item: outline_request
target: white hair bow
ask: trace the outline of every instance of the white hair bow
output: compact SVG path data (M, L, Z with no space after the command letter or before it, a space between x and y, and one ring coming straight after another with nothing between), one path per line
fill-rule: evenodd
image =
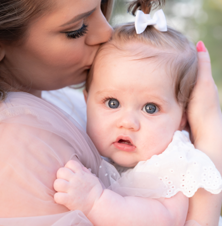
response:
M147 26L152 25L154 25L155 28L162 32L167 31L167 24L165 16L163 12L163 10L158 10L154 15L152 19L150 15L151 14L144 14L144 12L140 10L138 10L136 16L135 25L136 33L139 34L143 33Z

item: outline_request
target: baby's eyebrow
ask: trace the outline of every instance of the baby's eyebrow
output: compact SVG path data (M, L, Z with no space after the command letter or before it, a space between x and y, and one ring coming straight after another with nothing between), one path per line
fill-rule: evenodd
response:
M121 90L117 89L108 89L104 90L98 91L95 93L96 95L107 94L111 93L112 94L116 94L117 92L121 92Z
M105 90L97 91L95 94L95 98L98 102L99 100L100 102L101 98L117 98L117 96L120 92L121 91L116 89L113 89L109 90Z
M147 99L151 99L155 101L158 101L164 103L169 103L169 101L165 98L161 96L161 97L153 95L149 95L147 98Z

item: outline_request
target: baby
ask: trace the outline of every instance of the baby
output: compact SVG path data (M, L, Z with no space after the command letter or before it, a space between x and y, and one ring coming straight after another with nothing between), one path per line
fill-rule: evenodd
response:
M163 21L162 11L158 11L153 20L148 15L155 1L136 1L130 6L134 14L139 6L142 11L137 12L136 29L133 22L116 28L111 41L103 45L99 51L86 84L85 97L87 105L87 132L101 155L109 159L119 172L114 171L108 163L100 166L106 168L106 176L110 182L109 189L104 189L96 177L92 175L89 171L76 162L69 162L66 168L66 176L58 176L61 190L56 186L56 190L63 193L57 193L56 201L67 206L71 210L79 209L83 211L94 225L176 225L180 226L185 224L188 207L188 197L192 197L198 188L202 187L213 193L219 193L222 188L222 184L220 175L209 158L201 152L195 149L183 131L187 123L186 110L191 92L195 84L197 71L197 55L195 46L191 43L180 33L170 28L164 28L157 20ZM144 30L140 26L147 16L148 20Z

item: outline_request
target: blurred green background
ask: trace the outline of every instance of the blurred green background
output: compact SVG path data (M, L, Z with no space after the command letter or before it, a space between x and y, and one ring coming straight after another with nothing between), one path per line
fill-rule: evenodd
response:
M184 34L192 41L195 43L200 40L204 42L209 52L211 57L212 67L213 76L217 85L219 91L221 107L222 105L222 0L166 0L166 3L164 7L164 11L166 16L168 25L178 30ZM128 4L126 0L116 0L113 15L111 19L111 23L113 26L120 23L124 23L130 21L134 21L134 17L127 12Z

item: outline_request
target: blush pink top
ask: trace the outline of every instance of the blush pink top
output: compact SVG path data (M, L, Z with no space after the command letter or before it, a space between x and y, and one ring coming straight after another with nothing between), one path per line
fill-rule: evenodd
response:
M5 225L9 226L14 225L28 225L55 226L92 225L81 211L70 211L63 206L55 203L53 197L55 192L53 188L53 183L56 178L56 173L59 168L65 165L68 160L78 158L83 165L92 169L92 172L98 176L101 159L96 149L90 139L77 123L69 116L56 107L45 101L32 95L21 92L12 92L7 95L7 99L0 103L0 204L0 226ZM107 184L104 178L104 184Z

